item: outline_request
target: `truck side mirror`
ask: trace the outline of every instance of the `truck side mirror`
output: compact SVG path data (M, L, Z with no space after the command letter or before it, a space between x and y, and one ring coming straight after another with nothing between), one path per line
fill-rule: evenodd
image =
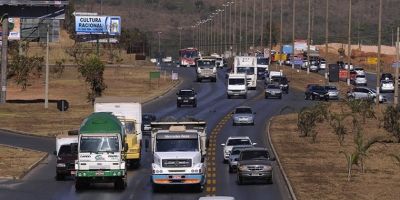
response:
M257 143L252 143L253 146L257 145Z
M209 139L208 137L206 140L206 147L209 148L209 143L210 145Z
M225 146L225 144L221 144L221 146Z
M53 154L56 155L57 155L57 151L54 151Z
M124 146L124 150L128 150L128 143L125 143Z

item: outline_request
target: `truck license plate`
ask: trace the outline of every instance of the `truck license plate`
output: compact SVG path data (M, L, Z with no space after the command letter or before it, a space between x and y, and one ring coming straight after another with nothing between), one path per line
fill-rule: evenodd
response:
M188 101L189 100L185 100L183 101L187 103Z
M76 175L76 171L71 171L71 175Z
M104 172L102 171L97 171L96 174L96 176L103 176L104 174Z
M172 179L181 179L181 176L179 175L176 175L172 176Z

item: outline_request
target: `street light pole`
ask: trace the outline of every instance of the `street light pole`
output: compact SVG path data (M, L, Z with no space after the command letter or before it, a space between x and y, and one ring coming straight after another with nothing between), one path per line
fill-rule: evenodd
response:
M253 47L253 51L254 51L255 45L255 7L256 3L255 5L255 0L253 0L253 31L252 40L252 44L251 46Z
M239 55L242 55L242 0L239 0L240 4L239 11Z
M310 51L310 46L311 40L310 42L311 28L311 0L308 0L308 28L307 45L307 74L311 73L310 72L310 55L309 57Z
M245 2L245 52L247 52L248 48L248 0L244 0Z
M269 47L270 49L269 54L269 58L271 58L267 61L269 61L269 66L271 66L271 62L272 58L271 59L272 53L271 55L272 49L272 12L273 8L272 10L273 3L272 5L272 0L270 0L270 9L269 13L270 11L269 15L270 13L269 20Z
M48 107L48 99L49 81L49 24L47 24L46 41L46 58L45 75L45 106L44 104L46 110Z
M5 104L6 102L6 98L7 78L7 62L8 38L8 14L6 13L1 17L2 23L2 33L3 31L2 38L2 42L1 67L1 97L0 102L1 104Z
M261 10L260 8L261 12L261 27L260 42L260 47L263 48L263 43L264 27L264 0L261 0Z
M352 10L352 0L349 0L349 10L348 33L348 54L347 77L347 85L350 86L350 71L351 55L351 26ZM379 93L379 89L377 92Z
M329 52L328 46L329 28L329 0L326 0L326 9L325 26L325 59L326 65L328 68L328 50ZM328 79L328 70L326 67L325 72L325 79Z
M234 51L236 56L237 52L237 46L236 42L237 32L236 34L237 28L237 4L236 0L233 1L234 5L234 15L233 13L234 17L233 36L233 48L234 46L233 53Z
M296 0L293 0L292 5L292 10L293 8L292 12L293 16L292 17L292 68L293 70L295 65L294 63L295 47L295 22Z
M161 47L160 40L160 36L162 32L158 31L160 32L156 32L158 33L158 48L159 58L159 62L161 62L160 58L161 60Z
M282 48L283 42L283 1L281 0L280 3L280 42L279 42L281 47L279 48Z
M380 81L381 65L381 39L382 21L382 0L380 0L379 3L379 12L378 37L378 52L377 65L376 80L377 78L376 86L377 90L377 94L376 101L377 105L379 105L379 97L380 93L379 88L380 84L379 79ZM395 85L395 87L398 87L398 85ZM398 79L398 77L395 78Z
M228 2L229 6L229 49L232 55L232 34L233 36L232 31L232 8L231 10L232 4L234 2Z
M400 52L400 27L397 27L397 34L396 51L396 57L395 80L395 88L394 101L394 105L396 106L398 105L398 101L399 87L398 88L399 82L399 74L400 54L399 56Z
M224 23L224 28L225 26L224 33L224 51L227 51L227 10L228 10L227 8L228 4L224 4L223 6L225 7Z

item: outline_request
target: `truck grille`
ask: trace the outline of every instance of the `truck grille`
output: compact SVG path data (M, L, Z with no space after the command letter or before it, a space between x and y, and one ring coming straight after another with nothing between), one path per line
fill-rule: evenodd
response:
M247 166L248 170L253 171L262 171L264 167L262 166Z
M190 159L165 159L167 160L162 160L162 166L168 168L169 166L169 168L186 167L191 167L192 163Z

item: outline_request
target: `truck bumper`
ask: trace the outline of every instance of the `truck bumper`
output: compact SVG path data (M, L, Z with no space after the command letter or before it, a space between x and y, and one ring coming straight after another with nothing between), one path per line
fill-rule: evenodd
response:
M113 182L116 180L118 180L126 178L126 171L124 170L108 170L100 171L102 170L94 171L89 171L83 170L85 171L78 171L80 170L76 171L76 178L82 180L84 180L92 182Z
M204 185L206 181L204 174L186 174L172 175L166 174L154 175L153 173L152 178L152 183L160 185L192 185L197 184Z
M140 159L140 153L127 153L126 155L126 159L129 160L133 160Z

